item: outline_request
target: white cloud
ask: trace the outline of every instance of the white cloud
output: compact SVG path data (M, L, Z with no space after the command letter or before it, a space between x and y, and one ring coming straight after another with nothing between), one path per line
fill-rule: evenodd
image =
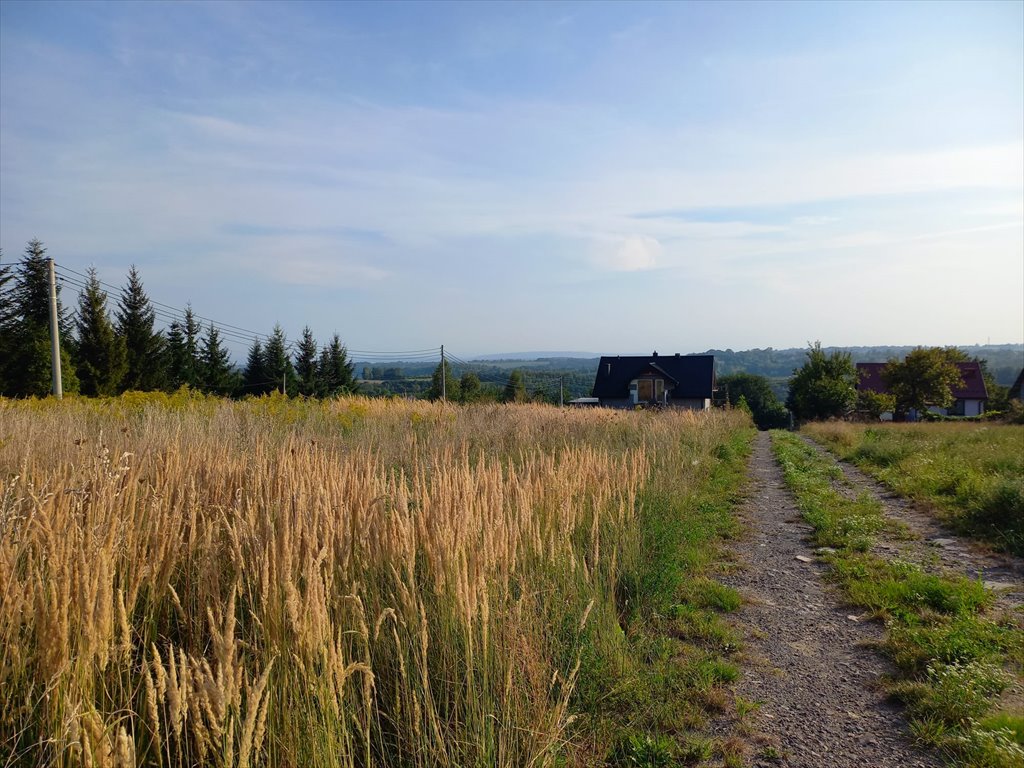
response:
M629 272L649 270L656 267L663 249L659 241L652 237L639 235L631 235L626 237L604 238L598 241L593 252L593 264L599 268L610 271Z

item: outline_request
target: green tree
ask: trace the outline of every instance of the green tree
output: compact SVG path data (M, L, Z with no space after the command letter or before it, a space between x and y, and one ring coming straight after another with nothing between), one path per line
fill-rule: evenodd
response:
M8 373L7 368L8 362L13 354L12 341L16 326L13 293L15 275L11 265L2 263L2 251L0 251L0 395L8 391Z
M789 415L783 404L779 402L766 377L747 373L736 373L722 376L717 379L718 390L732 407L737 407L741 399L745 401L756 425L760 429L786 428L789 424Z
M431 384L425 395L426 398L433 401L442 399L442 392L448 401L458 401L460 396L459 389L459 383L455 376L450 364L446 358L435 369L432 375ZM444 378L442 387L442 369Z
M13 284L5 297L7 305L7 325L2 346L7 349L2 361L4 372L0 379L5 387L3 394L16 397L35 396L43 397L52 392L52 365L49 314L49 265L45 247L35 239L29 242L14 274ZM61 286L58 280L57 287L58 326L61 337L62 390L66 393L78 392L78 381L68 348L71 337L70 328L60 298Z
M472 372L465 372L459 380L459 389L461 402L468 403L475 402L481 398L481 381L478 375Z
M183 320L172 322L167 335L165 360L167 365L165 386L169 391L173 391L184 385L197 390L201 384L201 362L199 350L201 327L189 303L186 307Z
M211 323L208 327L207 332L203 338L199 355L200 359L200 374L201 386L204 391L223 396L231 395L234 391L236 386L236 377L231 364L229 353L222 343L218 329Z
M317 343L309 326L303 328L302 336L297 345L295 360L295 371L298 381L298 393L307 396L317 395L319 389L318 382L318 348Z
M287 350L287 340L283 330L280 325L276 324L266 344L264 351L264 361L265 371L273 389L279 389L283 387L286 394L293 395L297 394L297 380L293 366Z
M322 349L317 366L317 376L319 387L317 394L322 397L333 397L343 394L355 393L358 389L354 374L354 365L349 361L346 348L341 341L339 336L336 332L332 337L331 342Z
M89 268L86 286L79 295L78 316L75 324L77 333L76 366L81 393L88 396L110 396L118 394L121 381L127 368L124 338L116 333L107 309L107 294L102 288L95 269Z
M882 377L895 400L896 412L899 416L906 416L912 409L923 414L929 406L947 407L955 401L951 390L963 384L960 371L956 364L964 357L963 352L955 348L930 348L918 347L907 354L902 362L895 359L890 360L882 372Z
M525 383L522 372L518 369L513 369L503 391L502 401L507 403L516 402L525 402L527 399L527 392Z
M894 412L896 407L896 400L894 396L888 393L880 393L865 389L859 391L857 401L856 410L872 420L877 421L881 418L882 414Z
M122 290L116 313L116 326L118 334L124 339L127 369L121 383L122 391L132 390L147 391L165 388L167 371L166 344L162 333L154 329L155 311L145 290L138 271L133 264L128 272L128 283Z
M273 387L266 369L265 354L259 339L255 339L249 349L246 366L243 375L243 384L246 395L261 395L270 392Z
M806 351L807 359L803 366L793 372L786 404L796 419L803 421L832 418L844 416L853 406L856 400L856 368L849 353L837 350L828 355L822 350L820 342L816 342Z

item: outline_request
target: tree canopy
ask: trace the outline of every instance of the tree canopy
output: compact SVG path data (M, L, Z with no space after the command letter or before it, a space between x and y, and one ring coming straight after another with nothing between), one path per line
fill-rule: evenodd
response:
M95 269L89 268L86 286L79 295L78 312L75 324L77 333L76 364L81 393L88 396L111 396L119 393L121 380L127 369L124 337L117 334L108 314L106 292L101 288Z
M503 393L502 400L507 403L514 402L525 402L528 396L525 381L522 372L518 369L514 369L510 373L508 381L505 386Z
M789 414L784 405L778 400L766 377L754 374L736 373L718 377L717 381L718 391L724 394L726 401L732 406L737 407L741 400L745 402L752 415L754 422L759 429L785 428L789 425Z
M49 266L45 247L38 239L29 242L16 269L5 273L6 281L3 285L4 310L2 320L3 340L0 347L0 394L16 397L35 396L44 397L52 392L52 365L49 316ZM65 393L77 393L79 384L68 348L71 330L60 299L61 287L59 281L56 286L58 313L58 326L62 338L61 353L62 387Z
M162 334L154 328L156 316L155 311L145 290L138 270L132 264L128 274L128 283L122 290L116 313L116 330L124 340L126 352L126 371L121 384L122 390L133 390L146 391L165 388L166 382L165 340Z
M804 421L844 416L853 406L856 400L856 368L849 353L839 350L826 355L819 342L815 342L806 352L807 360L799 369L794 370L786 403L796 419Z
M947 407L954 402L952 390L962 384L962 377L956 363L964 361L965 355L961 350L954 348L928 348L918 347L906 355L903 361L891 359L882 372L882 377L895 401L896 414L905 415L912 409L922 413L930 406Z

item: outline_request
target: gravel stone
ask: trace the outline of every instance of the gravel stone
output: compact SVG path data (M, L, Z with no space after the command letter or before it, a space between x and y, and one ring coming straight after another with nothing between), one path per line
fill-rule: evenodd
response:
M882 656L864 645L882 639L882 629L876 622L862 621L822 579L828 565L811 557L810 527L802 522L771 453L768 433L760 432L751 461L749 497L740 511L750 537L735 548L736 560L746 564L721 579L741 591L747 602L734 616L746 642L744 673L735 687L738 695L760 703L755 721L761 743L773 748L782 759L754 755L752 765L793 768L939 768L939 758L912 745L900 707L887 700L877 683L880 676L894 671ZM800 558L806 565L784 568L778 564Z

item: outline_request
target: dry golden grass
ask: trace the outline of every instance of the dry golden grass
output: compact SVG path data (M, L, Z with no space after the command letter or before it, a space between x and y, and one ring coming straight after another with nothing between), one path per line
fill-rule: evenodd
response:
M656 414L563 410L542 406L453 406L353 399L308 404L274 398L238 403L201 398L128 396L110 401L0 402L0 763L7 765L544 766L573 753L570 703L585 634L616 630L615 581L623 562L636 556L637 496L656 462L673 462L685 482L700 483L711 463L711 451L738 422L728 414Z

